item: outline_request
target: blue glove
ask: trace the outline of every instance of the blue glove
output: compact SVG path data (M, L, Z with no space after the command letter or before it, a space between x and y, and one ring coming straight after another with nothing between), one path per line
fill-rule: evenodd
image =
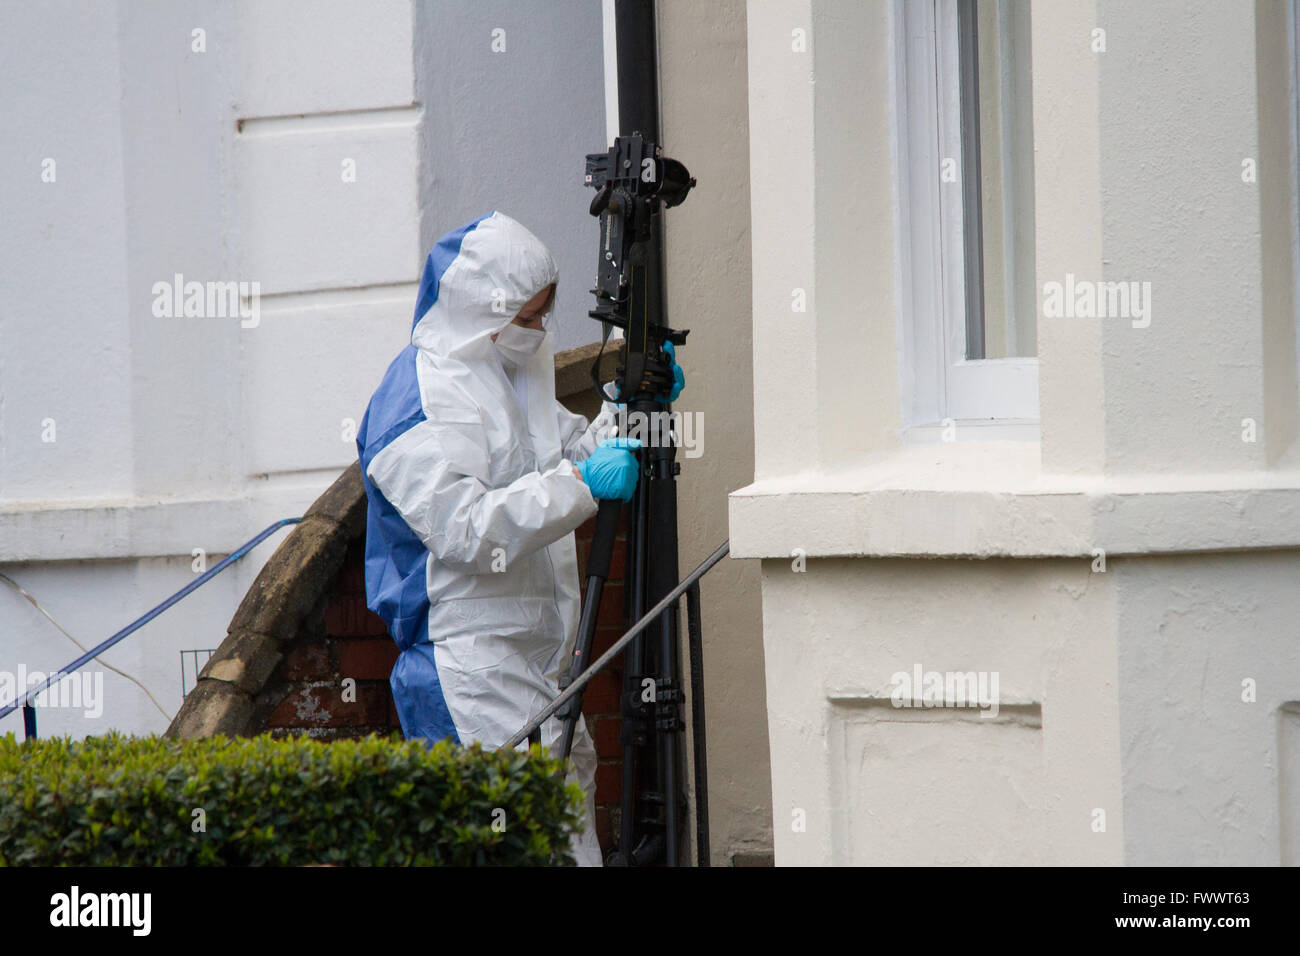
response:
M589 457L575 466L588 486L595 499L618 499L626 502L630 500L635 488L639 472L639 465L636 458L629 450L639 449L642 443L638 438L614 438L603 441Z
M662 403L670 403L676 400L684 387L684 373L680 365L675 362L675 349L674 344L670 341L664 343L663 347L672 362L671 368L674 382L667 399L657 398L656 400Z

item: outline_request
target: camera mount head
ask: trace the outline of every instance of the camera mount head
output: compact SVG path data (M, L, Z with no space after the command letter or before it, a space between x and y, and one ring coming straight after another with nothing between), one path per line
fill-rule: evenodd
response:
M659 322L656 309L646 307L647 297L656 293L647 287L649 249L655 236L654 224L662 209L680 205L696 182L682 163L664 156L659 146L646 140L640 133L617 137L608 152L586 155L585 184L598 190L588 212L600 218L600 246L596 284L592 291L598 301L588 315L604 323L603 347L612 326L625 330L624 362L617 401L627 401L633 396L659 393L672 385L662 347L665 342L683 345L689 330L674 330ZM592 375L599 391L598 360Z

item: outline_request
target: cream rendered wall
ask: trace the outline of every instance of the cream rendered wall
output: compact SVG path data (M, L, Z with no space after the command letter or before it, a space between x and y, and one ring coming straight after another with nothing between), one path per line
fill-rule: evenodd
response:
M1120 746L1124 777L1125 860L1132 865L1300 865L1300 832L1295 829L1300 803L1300 781L1294 773L1300 753L1295 714L1286 709L1300 698L1300 647L1294 637L1300 614L1300 553L1290 550L1249 554L1186 555L1114 561L1120 644Z
M669 0L658 5L662 132L668 154L683 161L699 183L686 202L666 213L667 308L673 326L691 328L687 346L678 351L689 384L674 407L699 418L703 455L684 459L679 482L680 567L685 574L727 538L726 494L752 481L754 452L749 220L749 142L747 122L746 11L740 0L706 4ZM771 849L771 805L758 568L751 562L724 561L704 578L702 592L711 839L714 864L727 864L736 853L763 854Z
M774 828L777 865L1117 863L1119 838L1113 833L1094 835L1087 825L1094 807L1105 807L1119 817L1106 777L1093 771L1113 759L1108 696L1114 692L1113 668L1104 651L1115 617L1113 589L1105 575L1091 574L1087 561L947 561L827 559L809 562L805 572L793 572L790 561L763 562L765 657L770 674L781 674L780 686L769 685L769 711L772 715ZM891 706L892 675L918 664L926 671L998 672L1001 703L997 716L983 717L978 710L899 708Z
M1275 864L1300 860L1300 677L1293 635L1300 485L1293 449L1297 404L1292 258L1294 166L1285 5L1037 2L1031 7L1037 283L1076 278L1152 282L1152 325L1136 329L1129 319L1039 319L1041 442L958 441L901 447L896 429L898 367L895 217L848 215L835 199L892 189L899 172L876 146L895 133L888 73L890 3L751 2L748 10L754 271L756 482L730 496L733 555L761 559L776 863ZM914 710L891 705L892 675L922 669L998 674L1002 709L995 719L955 706ZM789 314L790 288L815 283L807 315ZM807 29L808 53L791 55L790 35ZM1258 181L1242 181L1243 158L1258 159ZM1245 418L1256 421L1257 441L1242 440ZM858 157L856 168L835 165L839 154ZM853 280L858 297L836 294Z

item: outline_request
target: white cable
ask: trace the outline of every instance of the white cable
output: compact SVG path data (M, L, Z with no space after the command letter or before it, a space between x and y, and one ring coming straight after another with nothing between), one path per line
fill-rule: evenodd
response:
M33 596L5 574L0 573L0 578L17 590L24 597L61 632L85 653L89 650L74 637L55 620ZM101 658L96 658L103 666L137 685L148 697L170 723L174 718L165 711L152 694L141 682L132 676L118 669Z

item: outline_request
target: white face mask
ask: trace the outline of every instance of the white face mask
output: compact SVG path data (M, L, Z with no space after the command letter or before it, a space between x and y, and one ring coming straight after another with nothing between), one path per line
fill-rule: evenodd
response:
M547 333L543 330L527 329L510 322L497 334L495 345L503 360L508 364L515 367L522 367L539 349Z

